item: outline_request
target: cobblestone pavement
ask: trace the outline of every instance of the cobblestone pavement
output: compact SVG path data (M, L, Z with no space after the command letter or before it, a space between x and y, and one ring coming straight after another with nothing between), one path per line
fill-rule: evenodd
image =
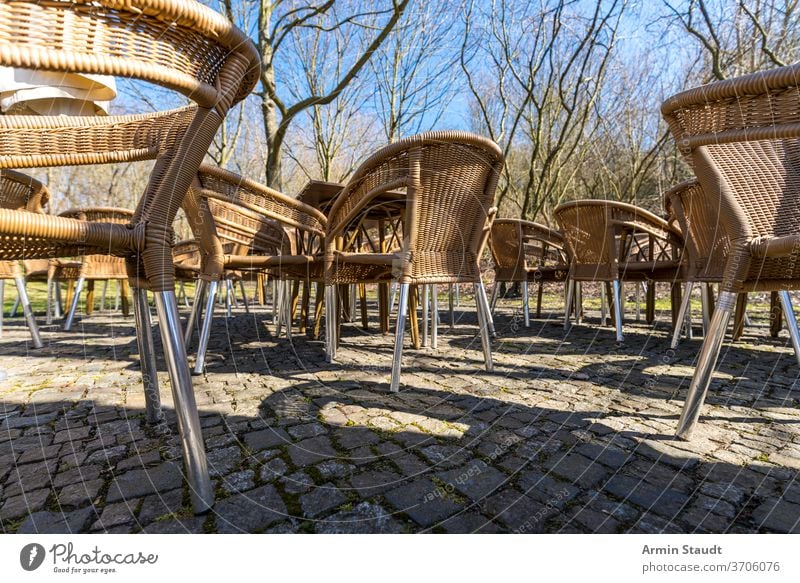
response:
M267 308L215 320L207 376L194 378L217 501L212 513L192 516L166 374L160 376L168 424L160 429L146 426L132 319L105 312L80 320L71 333L44 326L45 349L32 351L21 318L7 319L0 347L0 526L3 532L539 532L800 532L800 419L797 366L785 330L777 340L769 338L765 320L756 320L739 343L727 343L693 442L675 441L672 436L700 340L683 341L677 351L671 351L664 317L653 327L626 321L626 342L618 347L611 328L600 326L595 312L565 335L558 315L522 327L517 304L506 300L497 314L494 373L484 372L473 308L465 297L454 331L442 325L438 351L405 349L401 393L389 394L388 383L393 337L361 331L356 324L345 324L337 364L325 364L321 344L294 333L293 341L273 336Z

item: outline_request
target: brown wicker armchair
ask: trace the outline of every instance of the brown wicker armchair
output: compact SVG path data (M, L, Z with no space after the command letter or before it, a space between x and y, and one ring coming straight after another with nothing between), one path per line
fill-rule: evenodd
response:
M681 278L681 261L679 255L682 244L680 233L665 221L650 212L626 203L601 200L584 200L564 203L556 208L554 213L562 232L569 261L569 278L565 316L565 330L569 328L575 282L586 281L610 282L613 287L613 306L617 342L623 342L621 282L625 281L674 282Z
M314 270L321 271L321 262L318 256L304 254L298 244L298 234L322 240L326 219L322 212L288 196L228 171L208 165L201 165L196 180L184 202L184 211L198 241L200 249L200 270L196 295L186 332L188 343L193 322L198 318L205 302L194 374L203 374L206 350L210 334L218 283L240 271L268 271L281 280L311 278ZM282 314L287 314L291 295L284 288L279 295L283 304ZM291 336L291 325L287 321L287 333Z
M0 168L19 168L157 160L130 225L99 223L0 208L0 259L46 258L104 253L126 258L132 285L149 421L160 419L155 363L147 318L146 288L154 293L194 507L197 512L208 510L214 500L183 341L174 289L174 271L171 254L173 221L195 174L230 106L248 95L258 80L260 58L252 42L221 15L193 0L83 0L40 2L22 0L0 2L0 66L125 77L156 84L175 91L190 99L194 104L163 112L105 117L33 116L0 115Z
M357 169L330 210L325 240L326 347L328 360L334 360L338 340L336 326L336 286L340 284L400 281L400 294L391 384L391 391L398 391L405 322L409 300L409 285L430 284L435 298L437 284L475 283L477 311L486 367L490 372L493 368L488 325L489 306L480 274L478 260L488 238L492 220L496 210L493 206L496 185L504 162L500 148L492 141L476 135L454 131L428 132L401 140L376 152ZM401 192L400 202L404 203L402 248L396 252L352 252L354 239L361 223L382 195L390 192ZM439 316L434 302L434 320Z
M541 224L517 219L498 219L493 221L489 245L495 266L495 281L490 305L493 311L495 306L500 282L522 282L524 325L530 327L530 316L528 282L538 283L536 317L540 318L543 286L544 282L566 282L569 267L564 249L563 237L559 232Z
M40 182L31 177L16 171L5 169L0 169L0 208L14 211L21 210L32 213L43 214L43 207L47 205L50 197L48 189ZM18 260L0 261L0 336L2 335L4 311L4 288L6 279L13 279L17 288L18 300L22 305L24 315L31 335L33 346L40 349L43 345L30 303L26 287L26 275L23 271ZM12 309L12 315L16 308Z
M65 261L56 259L51 262L48 278L48 311L50 308L52 295L57 282L72 280L76 281L64 327L64 331L69 331L72 327L83 287L87 286L86 314L90 315L93 311L94 299L94 282L113 280L124 282L123 290L121 294L123 315L128 316L128 299L126 291L128 276L124 258L103 254L93 254L82 257L80 261ZM92 207L94 208L73 209L63 212L59 216L87 222L98 222L124 225L128 225L133 217L133 211L120 208Z
M730 243L716 307L702 348L677 430L678 437L689 438L698 418L719 354L726 327L739 293L753 291L779 291L793 344L797 346L800 341L787 290L800 288L800 183L797 179L800 130L800 64L707 85L678 94L663 102L662 111L681 151L692 166L704 193L706 207L717 210L720 226Z

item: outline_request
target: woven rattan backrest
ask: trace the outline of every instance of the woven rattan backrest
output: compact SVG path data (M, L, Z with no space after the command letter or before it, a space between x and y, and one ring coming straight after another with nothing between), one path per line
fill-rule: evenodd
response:
M722 224L732 241L794 234L800 221L800 117L800 64L707 85L684 92L670 98L662 106L662 110L680 149L690 162L707 196L717 200Z
M123 278L126 274L125 259L107 254L90 254L82 257L81 277L100 278L104 276L111 278ZM59 216L79 219L91 222L97 222L121 224L129 224L133 215L133 211L124 208L108 207L88 207L84 208L72 209L62 212Z
M670 216L675 218L683 235L685 256L688 268L687 276L691 279L707 279L718 280L722 277L730 246L729 239L722 226L719 217L718 199L706 196L697 180L689 180L673 187L664 196L665 208Z
M50 195L48 189L39 181L25 174L7 169L0 169L0 208L16 210L26 210L33 212L41 213L49 201Z
M523 274L528 268L532 269L538 266L548 266L563 262L563 237L559 232L537 223L515 219L495 219L492 225L490 243L490 249L497 268L512 270L515 273Z
M595 200L582 200L565 203L555 209L554 215L561 228L568 257L573 267L585 268L587 273L592 269L596 270L598 278L614 277L623 247L619 237L626 234L626 244L632 243L629 235L635 233L646 233L676 243L680 243L680 236L671 228L667 222L650 212L630 204L615 201ZM630 247L631 257L639 255L638 249ZM621 259L628 260L627 255Z
M404 227L404 250L411 253L412 261L404 267L406 278L457 276L460 271L475 262L478 252L488 236L497 182L504 162L500 148L492 141L477 135L454 131L436 131L422 134L401 140L378 151L358 168L329 212L328 247L365 210L380 193L406 189L406 211Z
M184 202L184 210L203 253L212 260L206 263L207 276L221 275L222 254L246 255L253 254L268 255L297 253L295 232L321 240L324 235L326 218L320 211L286 195L233 173L216 167L203 164L198 173L194 184Z

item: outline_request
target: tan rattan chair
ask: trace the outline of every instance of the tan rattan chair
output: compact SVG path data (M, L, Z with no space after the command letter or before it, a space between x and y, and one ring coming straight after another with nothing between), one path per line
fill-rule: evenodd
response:
M180 93L194 104L172 110L146 114L99 117L40 116L0 116L0 168L19 168L157 160L130 225L99 223L11 210L0 210L0 259L45 258L105 253L128 259L149 421L161 418L145 289L150 289L154 294L182 441L185 465L195 511L205 511L214 503L197 410L188 369L175 296L172 254L173 220L215 134L231 105L247 96L257 82L259 72L258 53L252 42L221 15L193 0L82 0L39 2L23 1L0 1L0 66L125 77L153 83Z
M493 311L496 304L500 282L521 282L524 320L525 327L530 327L530 316L528 282L538 283L536 317L541 317L541 308L543 284L547 282L566 282L569 267L564 250L563 236L559 232L544 225L519 219L498 219L493 221L489 244L495 267L495 280L490 304Z
M0 208L14 211L21 210L32 213L40 214L44 212L43 207L47 205L50 197L48 189L40 182L29 176L12 170L0 169ZM14 281L17 289L18 299L22 306L24 315L31 335L33 346L40 349L43 345L31 306L26 287L26 275L23 271L18 260L0 261L0 336L2 335L4 311L4 294L5 280L10 279ZM26 268L34 266L26 264ZM12 314L16 311L16 304Z
M691 89L672 97L662 105L662 111L681 151L691 164L703 191L707 208L716 210L720 227L730 242L717 303L698 361L677 430L679 437L689 438L696 423L718 358L728 321L740 293L754 291L779 291L793 344L797 346L800 341L787 290L800 288L800 183L797 178L800 163L800 64Z
M495 209L493 205L496 186L504 161L500 148L492 141L469 133L453 131L440 131L426 133L404 139L383 148L366 160L354 173L330 210L325 240L326 349L328 360L334 360L338 339L336 323L336 286L340 284L387 282L394 278L399 280L400 294L390 389L398 391L405 323L411 285L431 285L434 298L437 284L470 283L475 285L478 318L486 367L490 372L493 368L488 324L489 308L479 268L479 259L488 238ZM382 193L403 192L404 212L402 249L392 253L370 253L351 251L360 225ZM434 301L433 319L439 318ZM435 335L431 340L432 347L436 347Z
M680 250L683 246L679 232L662 219L650 212L626 203L602 200L582 200L564 203L555 209L554 214L562 232L569 261L569 278L564 328L569 329L575 282L585 281L608 282L612 284L613 309L618 343L624 341L622 325L623 307L621 293L622 281L674 282L680 279L681 269Z
M54 260L51 264L48 280L48 310L51 303L51 299L56 282L71 280L75 281L75 288L64 326L64 331L69 331L73 324L83 287L87 286L86 314L90 315L93 311L94 299L94 285L96 281L116 280L127 284L128 276L124 258L104 254L85 255L80 261L66 261ZM87 222L96 222L126 225L130 224L134 213L128 209L105 207L91 207L93 208L73 209L63 212L59 216ZM123 315L128 316L127 285L123 285L121 297Z
M219 281L228 282L230 277L240 277L239 271L267 271L280 280L312 278L312 265L316 263L316 271L321 271L321 262L318 256L304 254L297 242L304 237L322 240L326 219L322 212L270 188L222 169L208 165L202 165L196 180L184 202L184 211L200 246L200 266L198 283L193 310L186 328L186 341L188 345L194 323L204 308L194 375L203 373L206 351L210 335L216 295ZM284 314L289 312L287 304L292 297L285 288L280 295ZM287 333L291 336L291 325L287 320Z

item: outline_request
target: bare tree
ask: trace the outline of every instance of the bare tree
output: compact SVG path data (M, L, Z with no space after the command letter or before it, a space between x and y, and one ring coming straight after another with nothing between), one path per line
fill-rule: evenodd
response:
M288 128L297 116L311 107L327 105L335 100L358 75L392 30L408 6L410 0L391 0L391 6L384 8L373 8L371 3L352 2L346 11L342 9L338 12L346 15L337 18L332 8L335 0L322 0L318 3L290 2L283 0L260 0L258 19L258 45L262 60L261 77L261 107L267 147L266 160L266 180L271 187L280 188L282 179L281 170L283 144ZM292 59L287 57L285 48L287 41L296 30L320 30L326 32L342 30L347 27L347 35L369 35L370 40L359 54L355 55L337 78L328 80L318 91L307 95L290 103L285 102L286 95L279 92L279 85L282 81L277 69L284 63L292 66ZM367 28L360 23L365 19L383 19L382 24Z
M546 208L561 200L574 180L581 161L592 146L592 139L598 128L595 107L603 88L611 55L616 48L618 30L626 3L622 0L596 4L587 12L581 4L564 0L544 2L537 7L515 3L509 0L495 0L481 20L486 23L470 54L468 36L477 30L474 25L474 4L466 12L465 40L462 46L462 66L485 128L493 139L503 144L508 162L505 179L498 198L501 205L514 208L523 217L534 218ZM470 62L487 62L497 81L496 94L487 98L476 81Z

